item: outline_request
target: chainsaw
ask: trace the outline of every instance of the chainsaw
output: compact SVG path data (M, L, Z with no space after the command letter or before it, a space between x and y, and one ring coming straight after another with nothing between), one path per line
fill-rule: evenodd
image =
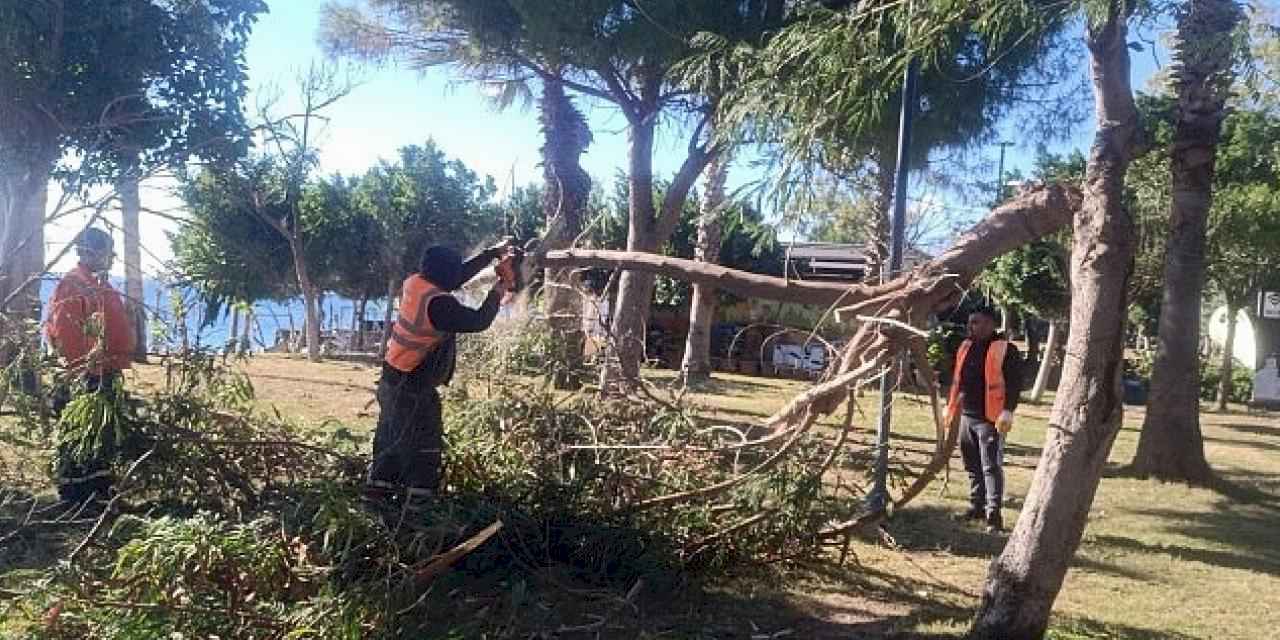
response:
M512 242L512 246L505 258L501 260L495 269L497 275L511 293L519 293L525 285L524 263L527 252L535 247L539 241L535 239L530 241L523 247L517 245Z

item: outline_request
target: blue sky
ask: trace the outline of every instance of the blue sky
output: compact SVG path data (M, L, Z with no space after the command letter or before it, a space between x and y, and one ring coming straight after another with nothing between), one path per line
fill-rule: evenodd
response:
M397 148L433 138L448 155L460 159L476 171L493 177L503 192L513 180L519 186L539 179L538 152L540 137L535 111L516 108L501 112L491 109L478 86L454 80L446 68L434 69L424 75L390 66L357 71L357 87L327 111L330 121L321 138L321 171L359 174L380 158L393 158ZM274 87L283 94L282 110L296 92L296 77L313 62L325 60L315 38L319 17L320 0L270 0L271 10L255 27L246 57L253 89ZM624 118L602 102L579 99L579 105L587 115L596 140L584 158L584 166L599 181L609 180L625 165L627 144ZM144 256L144 269L153 274L170 254L165 234L174 224L153 216L143 221L143 241L150 255ZM686 133L671 126L661 131L654 166L658 175L671 176L682 159ZM1017 120L1002 124L1000 138L1014 142L1006 160L1006 169L1029 169L1035 147L1018 134ZM977 209L918 182L912 185L912 201L956 208L957 214L975 216ZM144 206L167 210L178 205L166 192L168 185L158 182L143 189ZM1150 52L1133 55L1134 88L1142 89L1156 67ZM1086 122L1065 142L1054 146L1055 150L1086 147L1092 136L1093 122ZM48 230L51 244L65 242L81 224L69 219ZM731 178L731 187L758 180L760 175L740 162ZM992 180L999 149L994 146L973 152L991 163L990 175L977 180Z

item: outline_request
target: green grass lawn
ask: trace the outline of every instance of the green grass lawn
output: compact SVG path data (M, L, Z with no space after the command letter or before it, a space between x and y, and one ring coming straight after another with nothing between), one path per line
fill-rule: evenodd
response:
M1134 455L1142 410L1130 407L1092 510L1086 534L1056 605L1053 638L1189 638L1238 639L1270 637L1280 623L1280 418L1276 414L1204 413L1202 419L1208 457L1220 480L1214 488L1195 488L1122 477L1121 468ZM1003 546L1004 536L988 536L979 527L955 522L950 516L966 506L967 482L958 459L952 460L949 481L942 479L888 523L886 540L857 540L847 562L742 575L715 589L704 601L672 603L653 593L643 612L647 625L667 631L653 638L806 638L959 637L975 607L988 564ZM368 407L376 377L373 367L343 363L314 363L263 355L245 364L262 404L311 422L331 419L368 428L375 418L376 407ZM709 386L687 398L706 414L741 423L769 415L806 386L801 382L718 374ZM1049 406L1024 406L1007 445L1007 522L1012 526L1036 464L1046 431ZM894 413L894 456L918 464L933 447L928 405L910 396L899 396ZM873 435L877 398L868 391L852 446L867 450ZM144 386L157 380L157 371L134 372L131 384ZM673 373L658 371L649 376L658 386L672 381Z

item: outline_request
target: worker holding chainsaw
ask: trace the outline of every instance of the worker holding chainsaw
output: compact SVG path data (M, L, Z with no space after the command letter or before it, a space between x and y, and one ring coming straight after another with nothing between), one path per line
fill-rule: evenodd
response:
M456 334L484 332L491 326L507 293L519 290L519 262L523 253L509 239L464 262L456 251L439 245L426 249L418 271L403 282L399 314L391 330L377 392L380 411L365 492L369 499L380 502L404 501L410 505L420 505L438 491L441 478L443 438L442 405L437 387L450 383L456 362ZM481 305L474 309L462 305L452 294L497 260L497 281Z

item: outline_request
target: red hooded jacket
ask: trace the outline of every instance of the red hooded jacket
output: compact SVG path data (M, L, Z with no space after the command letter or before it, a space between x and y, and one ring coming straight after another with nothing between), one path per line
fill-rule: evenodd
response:
M68 367L97 375L130 368L135 342L134 332L120 294L106 282L98 278L83 265L79 265L60 281L50 301L45 330L50 343L66 361Z

